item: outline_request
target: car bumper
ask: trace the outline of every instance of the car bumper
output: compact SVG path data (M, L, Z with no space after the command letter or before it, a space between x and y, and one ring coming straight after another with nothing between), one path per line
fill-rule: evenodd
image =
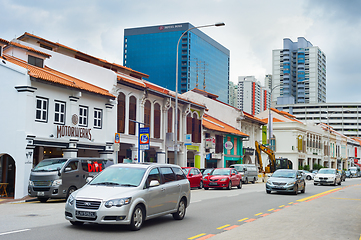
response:
M32 186L28 186L28 195L32 197L47 198L66 198L67 194L67 189L63 189L65 188L61 185L60 186L40 187Z
M206 187L211 188L221 188L228 187L229 182L217 182L215 183L206 182L202 183L205 184L202 186ZM213 185L216 184L218 185Z
M268 184L266 184L266 190L269 191L286 192L294 192L295 190L295 185L287 186L279 186Z
M94 210L77 208L74 201L73 206L66 203L65 210L65 219L71 221L75 221L87 223L108 224L130 224L130 216L131 216L130 212L132 204L124 205L120 207L116 207L114 206L110 208L105 208L103 201L98 209ZM90 212L96 215L91 217L87 216L77 216L76 213L78 211L86 212L86 213Z
M314 180L314 184L329 185L336 183L335 182L335 180L325 180L327 181Z

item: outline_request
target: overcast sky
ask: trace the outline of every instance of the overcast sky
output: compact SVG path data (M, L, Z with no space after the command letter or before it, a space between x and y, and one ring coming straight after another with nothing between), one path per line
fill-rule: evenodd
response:
M231 59L230 80L237 83L238 76L253 75L263 84L265 74L272 74L272 50L283 48L283 38L289 38L293 41L297 41L297 37L304 37L314 45L319 47L326 55L327 67L327 102L361 102L361 0L205 0L184 0L180 1L170 0L60 0L0 0L0 17L2 24L0 32L0 38L11 40L27 32L49 40L60 43L111 62L122 64L123 39L124 29L128 28L188 22L195 26L224 22L227 26L218 28L214 27L201 29L208 35L230 50Z

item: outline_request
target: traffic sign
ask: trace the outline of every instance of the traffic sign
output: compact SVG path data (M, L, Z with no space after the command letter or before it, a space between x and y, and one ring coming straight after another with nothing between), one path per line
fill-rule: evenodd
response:
M140 128L139 131L139 144L142 145L149 145L149 139L150 141L149 132L149 127L145 128Z
M115 133L114 143L120 143L120 133Z

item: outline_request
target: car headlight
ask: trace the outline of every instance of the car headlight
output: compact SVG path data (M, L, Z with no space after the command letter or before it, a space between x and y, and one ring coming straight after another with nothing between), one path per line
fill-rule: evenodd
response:
M72 194L68 197L68 198L66 203L71 206L74 204L75 199Z
M269 179L267 182L267 184L273 185L272 184L272 183Z
M292 182L290 182L285 185L287 186L291 186L296 184L296 181Z
M226 181L227 179L228 178L224 178L219 181Z
M105 204L105 207L110 208L114 206L119 207L123 206L124 205L130 204L131 200L131 197L127 198L124 198L108 200Z
M54 180L52 184L52 186L57 186L62 185L62 179L56 179L58 180Z
M34 186L33 180L32 182L30 179L28 185L30 186Z
M334 180L336 178L332 176L333 177L329 177L330 180Z

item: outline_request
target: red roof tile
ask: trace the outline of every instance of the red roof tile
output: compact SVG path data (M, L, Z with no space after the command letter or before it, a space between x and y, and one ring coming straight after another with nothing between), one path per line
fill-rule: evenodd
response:
M250 136L229 125L207 114L204 114L202 124L205 128L221 132L227 133L244 137L248 137Z

